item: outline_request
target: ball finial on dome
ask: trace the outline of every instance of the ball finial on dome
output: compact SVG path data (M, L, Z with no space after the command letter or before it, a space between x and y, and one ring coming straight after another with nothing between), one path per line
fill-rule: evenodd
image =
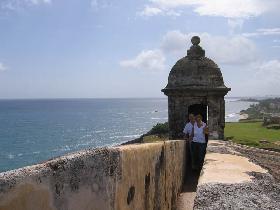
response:
M200 42L200 37L198 36L193 36L191 39L192 44L194 45L198 45Z
M205 52L201 46L199 45L200 43L200 37L198 36L193 36L191 39L192 44L193 44L187 52L187 57L188 55L189 59L201 59L199 58L205 57Z

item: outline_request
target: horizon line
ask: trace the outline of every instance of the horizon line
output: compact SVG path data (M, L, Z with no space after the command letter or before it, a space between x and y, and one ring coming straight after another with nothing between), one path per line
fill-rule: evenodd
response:
M167 99L168 97L166 96L164 97L55 97L51 98L47 97L43 98L0 98L0 100L57 100L62 99L66 100L77 99ZM269 96L265 95L267 96L225 96L225 98L251 98L268 97L280 97L278 96Z

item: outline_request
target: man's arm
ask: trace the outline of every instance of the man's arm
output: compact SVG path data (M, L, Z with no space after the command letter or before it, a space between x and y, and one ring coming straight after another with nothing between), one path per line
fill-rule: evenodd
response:
M183 130L183 137L186 141L188 137L187 124L186 124Z
M209 131L208 126L205 126L203 130L204 135L205 134L209 134Z

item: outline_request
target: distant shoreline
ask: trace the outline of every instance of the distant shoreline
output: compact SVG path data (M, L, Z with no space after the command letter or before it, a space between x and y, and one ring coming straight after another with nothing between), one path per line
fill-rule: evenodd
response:
M249 115L244 113L240 114L240 112L239 115L240 115L239 120L244 120L248 119Z

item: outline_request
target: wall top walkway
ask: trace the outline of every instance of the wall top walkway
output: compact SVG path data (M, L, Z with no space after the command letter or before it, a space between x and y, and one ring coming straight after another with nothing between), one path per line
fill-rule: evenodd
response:
M228 142L216 140L210 140L208 146L204 164L199 181L197 189L197 195L195 199L194 209L280 209L280 202L279 204L280 196L280 183L275 180L268 172L268 171L251 161L250 157L246 157L244 154L239 152L239 150Z

